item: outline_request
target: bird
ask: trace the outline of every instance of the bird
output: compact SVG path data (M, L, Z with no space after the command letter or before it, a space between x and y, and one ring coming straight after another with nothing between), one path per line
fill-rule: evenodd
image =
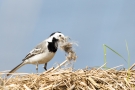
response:
M57 51L60 40L64 40L65 38L64 34L63 34L60 32L55 32L53 33L46 39L40 43L33 49L28 53L19 65L18 65L10 71L9 72L7 75L8 76L15 72L16 71L23 66L27 64L32 64L36 65L36 69L38 73L38 64L44 64L44 69L47 70L47 64L54 56Z

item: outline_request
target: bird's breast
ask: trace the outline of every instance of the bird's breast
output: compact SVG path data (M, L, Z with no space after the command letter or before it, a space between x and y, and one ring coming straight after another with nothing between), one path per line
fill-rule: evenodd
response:
M26 60L26 63L29 64L44 64L48 62L49 61L54 57L55 53L49 52L47 53L42 53L34 56Z

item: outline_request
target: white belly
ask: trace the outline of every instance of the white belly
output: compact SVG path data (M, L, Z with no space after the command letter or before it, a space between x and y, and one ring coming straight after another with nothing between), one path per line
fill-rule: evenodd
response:
M55 53L47 52L49 53L44 53L36 55L26 60L25 61L26 64L44 64L48 62L49 61L54 57Z

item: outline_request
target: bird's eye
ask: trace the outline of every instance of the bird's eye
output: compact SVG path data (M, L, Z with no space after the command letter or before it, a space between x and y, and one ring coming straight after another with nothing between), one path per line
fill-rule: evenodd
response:
M61 37L61 35L58 36Z

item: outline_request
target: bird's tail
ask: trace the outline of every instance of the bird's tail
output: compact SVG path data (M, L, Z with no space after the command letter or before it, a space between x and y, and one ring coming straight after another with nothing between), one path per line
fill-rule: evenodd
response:
M10 73L13 73L20 68L26 63L23 62L21 63L10 71L7 75L8 76L12 74Z

